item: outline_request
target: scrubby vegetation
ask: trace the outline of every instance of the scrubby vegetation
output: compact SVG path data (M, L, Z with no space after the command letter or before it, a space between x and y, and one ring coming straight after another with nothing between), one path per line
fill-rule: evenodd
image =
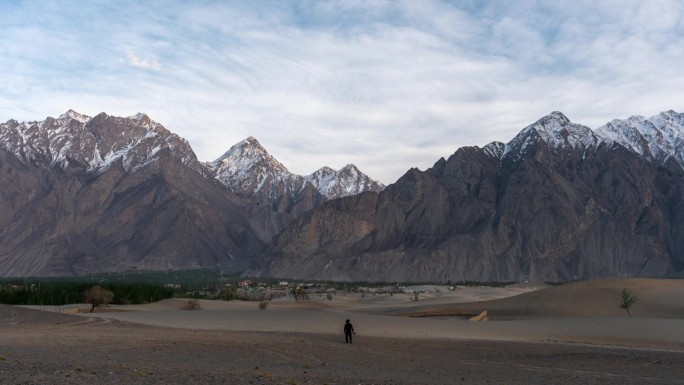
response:
M201 305L199 301L199 300L194 299L190 299L189 301L188 299L184 305L183 310L199 310L201 309Z
M630 308L633 306L637 299L637 298L630 293L626 288L623 288L623 289L621 293L621 301L618 307L624 309L627 313L630 318L631 318Z
M9 282L0 282L0 303L16 305L50 305L54 306L82 302L84 292L93 286L97 282L87 282L51 280L21 280ZM98 285L113 294L111 302L119 304L139 304L174 297L174 290L160 285L137 283L102 283Z
M191 270L189 271L135 272L94 274L83 277L18 278L8 279L0 279L0 303L16 305L38 305L55 306L82 302L84 291L96 285L113 293L112 304L139 304L153 302L174 297L209 298L235 299L235 292L231 288L222 294L226 282L235 277L224 277L219 271L209 270Z
M299 279L249 278L227 274L215 269L199 269L195 270L139 271L94 274L78 277L0 279L0 303L11 304L57 306L82 302L82 295L84 291L96 285L113 293L111 304L137 304L148 303L170 298L259 301L275 299L284 296L291 296L298 300L307 300L313 295L330 300L338 293L361 293L364 298L369 295L386 294L392 295L403 293L416 297L417 293L406 291L406 286L425 285L446 285L452 290L457 286L489 286L496 287L508 285L512 282L477 282L473 281L457 282L413 282L409 283L389 282L358 282L304 281Z

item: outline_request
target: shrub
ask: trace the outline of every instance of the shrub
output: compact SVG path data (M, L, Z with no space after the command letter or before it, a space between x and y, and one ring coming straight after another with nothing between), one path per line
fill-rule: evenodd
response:
M234 300L238 298L236 291L231 287L227 287L220 291L220 298L225 301L230 301Z
M301 301L308 300L309 300L309 296L308 294L302 286L298 286L292 288L291 292L295 298L296 301L303 300Z
M621 294L622 300L621 298L621 302L618 306L618 307L623 309L626 311L630 318L631 318L631 314L629 310L633 305L636 301L637 298L629 293L629 291L625 288L624 287Z
M200 302L198 300L194 299L189 299L191 300L186 301L185 306L184 304L183 310L200 310L201 308Z

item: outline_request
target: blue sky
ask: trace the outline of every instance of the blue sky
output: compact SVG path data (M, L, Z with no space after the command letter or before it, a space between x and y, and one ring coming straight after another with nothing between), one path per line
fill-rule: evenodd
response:
M678 1L435 1L427 0L393 1L55 1L0 1L0 120L40 120L72 109L91 116L103 111L120 117L142 112L190 141L200 160L211 161L246 136L254 136L293 173L308 174L325 165L338 169L351 162L373 177L390 184L412 166L424 169L464 145L484 145L495 140L507 142L522 128L554 110L562 111L573 121L595 128L611 120L636 115L651 116L668 109L684 112L684 2Z

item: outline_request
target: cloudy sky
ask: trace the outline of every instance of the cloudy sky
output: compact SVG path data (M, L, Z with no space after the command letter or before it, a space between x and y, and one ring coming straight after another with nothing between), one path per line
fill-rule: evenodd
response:
M252 135L293 172L307 175L323 165L339 168L351 162L376 179L390 184L412 166L424 169L463 146L510 140L519 130L552 111L562 111L572 120L594 128L614 119L637 115L652 116L664 110L684 111L684 3L680 1L639 0L509 1L354 1L152 1L0 1L0 120L31 121L60 115L70 108L91 116L101 112L124 117L142 112L190 141L200 160L213 161L232 145Z

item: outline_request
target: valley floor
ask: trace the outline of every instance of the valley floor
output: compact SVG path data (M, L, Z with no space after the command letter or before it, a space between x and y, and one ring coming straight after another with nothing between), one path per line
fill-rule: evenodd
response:
M680 310L672 310L667 298L665 309L654 318L637 314L632 320L619 312L590 317L584 316L568 317L536 312L547 297L562 296L569 300L573 296L557 289L496 291L499 289L474 288L448 293L424 293L419 301L409 301L408 296L372 297L337 296L331 301L315 298L305 303L286 300L273 301L266 311L259 311L256 302L224 302L202 301L202 310L181 311L183 300L172 300L148 305L110 308L107 312L77 315L62 314L0 305L0 384L320 384L684 384L684 320L675 317ZM472 303L473 299L486 299L493 313L508 314L502 321L472 322L450 317L414 318L391 315L403 312L445 313ZM668 281L661 284L641 281L628 283L647 300L652 293L662 290L669 295L684 287L684 281ZM351 319L357 331L353 344L346 344L341 332L345 317ZM512 304L533 295L522 311L513 311ZM586 298L586 307L601 296ZM652 302L649 312L657 311ZM621 287L625 282L611 283Z

